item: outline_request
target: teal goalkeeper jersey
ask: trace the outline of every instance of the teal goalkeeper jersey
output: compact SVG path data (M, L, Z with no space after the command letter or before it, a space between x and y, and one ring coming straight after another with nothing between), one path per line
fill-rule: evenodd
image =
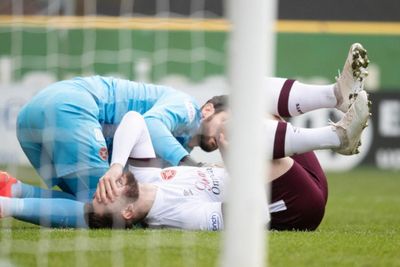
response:
M152 141L156 154L173 165L178 165L179 161L191 151L188 145L191 138L196 132L200 125L200 108L194 98L180 91L175 90L169 87L135 82L127 80L110 77L93 76L91 77L77 77L71 80L59 82L61 87L65 83L72 83L73 87L85 89L92 95L99 107L99 111L98 120L103 129L103 133L106 139L112 139L115 131L123 116L129 111L135 111L143 115L150 133Z

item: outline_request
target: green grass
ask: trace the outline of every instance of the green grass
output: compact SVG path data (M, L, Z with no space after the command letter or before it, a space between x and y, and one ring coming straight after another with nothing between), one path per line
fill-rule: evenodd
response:
M329 173L329 199L325 217L317 232L271 232L269 236L269 262L271 266L400 266L400 173L379 170L371 168L363 168L344 173ZM45 229L39 232L38 227L8 219L2 221L2 229L0 233L0 265L21 266L71 266L75 265L102 266L117 266L122 264L120 255L124 255L125 266L214 266L218 264L221 234L213 232L188 232L169 230L100 231L60 230ZM32 174L30 169L18 169L18 177L33 177L33 181L38 181L36 176ZM49 250L49 257L44 257L45 250Z

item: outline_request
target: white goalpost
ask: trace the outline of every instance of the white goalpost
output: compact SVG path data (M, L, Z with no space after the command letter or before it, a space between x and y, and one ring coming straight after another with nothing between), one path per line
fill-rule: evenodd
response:
M266 190L265 181L268 167L267 154L272 150L267 143L262 124L266 109L267 101L265 90L262 86L265 76L272 76L274 72L274 42L274 25L276 13L276 1L272 0L268 1L261 0L255 1L233 0L228 2L228 13L232 26L230 41L229 64L229 79L231 91L231 106L232 122L230 126L230 150L228 156L228 167L231 179L231 183L227 189L228 193L223 250L221 261L221 266L264 266L267 261L266 232L265 224L270 218L267 209L267 201L265 192L269 193L269 189Z

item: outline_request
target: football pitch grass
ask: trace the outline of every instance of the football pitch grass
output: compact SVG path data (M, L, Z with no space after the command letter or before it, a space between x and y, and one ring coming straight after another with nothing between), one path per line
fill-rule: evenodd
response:
M349 172L339 173L328 173L329 197L325 218L316 232L269 232L269 266L400 266L400 173L367 168L360 168ZM217 266L220 249L221 232L192 232L173 230L103 230L43 229L10 219L0 221L0 266L172 266ZM18 169L18 177L37 177L28 169Z

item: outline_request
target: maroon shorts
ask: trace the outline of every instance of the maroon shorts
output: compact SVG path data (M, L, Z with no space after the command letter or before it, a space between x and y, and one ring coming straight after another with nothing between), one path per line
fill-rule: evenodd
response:
M270 229L279 230L315 230L319 225L323 218L328 195L327 182L326 177L314 153L310 152L293 156L294 164L285 174L271 182L271 206L273 207L275 202L278 207L275 211L271 208L271 216Z

